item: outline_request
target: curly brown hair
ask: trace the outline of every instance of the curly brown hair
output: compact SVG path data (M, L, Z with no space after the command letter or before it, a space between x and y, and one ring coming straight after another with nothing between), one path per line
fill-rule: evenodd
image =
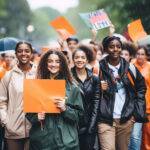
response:
M42 56L38 66L37 73L37 78L42 79L49 79L50 77L50 71L48 69L47 65L48 57L52 54L54 54L58 56L60 60L60 71L58 77L59 75L59 79L65 79L65 80L70 82L71 84L72 82L72 77L68 67L67 61L64 55L61 51L55 50L50 50L48 51Z

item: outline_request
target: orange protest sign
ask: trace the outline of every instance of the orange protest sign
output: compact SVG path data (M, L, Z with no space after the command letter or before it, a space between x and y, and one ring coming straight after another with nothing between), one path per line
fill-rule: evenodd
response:
M132 22L129 24L128 25L128 31L129 35L134 42L135 42L142 38L147 36L147 34L144 29L143 27L140 19L139 19L137 20L136 20Z
M66 34L67 32L68 36L76 34L76 32L74 28L65 17L61 16L58 17L50 22L50 25L60 34L61 31L61 34Z
M43 112L50 113L60 113L60 109L57 108L55 103L54 100L57 96L57 98L59 97L64 98L65 96L65 80L57 80L39 79L25 79L24 82L24 92L23 96L24 104L24 112L33 113Z
M41 48L41 49L44 54L46 52L51 49L47 46L44 47Z

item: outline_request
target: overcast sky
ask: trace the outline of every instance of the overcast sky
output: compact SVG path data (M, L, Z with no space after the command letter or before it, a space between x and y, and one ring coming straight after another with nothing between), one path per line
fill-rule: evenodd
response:
M78 0L26 0L28 1L31 8L32 9L34 9L45 6L49 6L60 11L61 12L65 12L68 8L72 7L76 7L78 4Z

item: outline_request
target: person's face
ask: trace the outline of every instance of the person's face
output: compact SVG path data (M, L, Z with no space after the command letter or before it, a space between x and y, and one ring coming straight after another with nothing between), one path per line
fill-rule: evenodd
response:
M102 52L99 50L98 49L96 56L96 60L99 61L102 59Z
M18 59L19 63L25 64L30 63L30 61L32 57L32 51L28 45L24 43L22 44L20 44L17 49L16 52L16 56Z
M87 59L86 54L82 51L77 51L74 56L73 61L74 61L74 65L79 69L85 68L85 67L87 63Z
M142 48L138 50L136 55L137 61L138 63L142 63L147 60L147 57L144 49Z
M121 43L117 40L115 40L117 39L113 40L109 43L108 48L107 50L109 55L112 60L116 60L120 57L121 49L122 51L121 47Z
M72 40L73 41L69 41L68 43L68 47L71 52L75 51L77 49L78 45L78 43L77 42Z
M13 62L16 57L15 54L11 53L6 53L4 57L4 62L5 60L6 64L11 64L12 60Z
M55 75L57 75L59 73L60 69L60 60L58 56L59 55L54 54L50 54L47 61L47 68L50 72L50 74Z
M122 50L121 53L121 58L122 56L125 60L129 62L131 58L131 57L128 51L126 50Z

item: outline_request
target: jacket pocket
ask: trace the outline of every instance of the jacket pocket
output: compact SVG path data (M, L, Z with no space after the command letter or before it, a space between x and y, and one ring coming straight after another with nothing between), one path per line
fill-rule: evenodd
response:
M20 109L16 109L16 111L12 112L8 112L8 117L9 115L6 126L5 127L6 133L6 137L13 137L11 136L23 138L25 137L25 116L22 110Z
M50 141L49 136L51 135L48 135L47 128L45 128L41 129L40 122L39 125L33 126L33 128L31 128L30 132L29 136L30 134L30 143L31 145L35 144L34 145L38 150L38 148L40 149L50 147L49 144L49 139Z

